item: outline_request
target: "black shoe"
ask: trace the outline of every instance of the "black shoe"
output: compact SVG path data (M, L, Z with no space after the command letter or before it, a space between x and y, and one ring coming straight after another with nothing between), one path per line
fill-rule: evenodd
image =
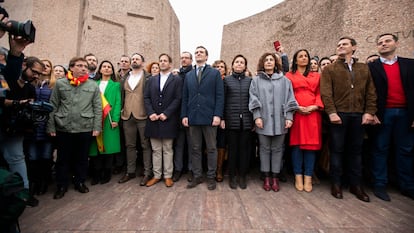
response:
M28 199L26 201L26 206L33 207L34 207L38 206L39 202L39 200L37 200L34 196L30 195Z
M402 189L401 194L410 198L414 200L414 190L403 190Z
M239 185L241 189L246 189L247 187L246 175L242 175L241 177L240 175L239 184Z
M89 191L88 187L83 183L78 183L80 184L75 185L75 190L79 191L81 193L88 193Z
M190 189L195 187L203 182L201 177L196 177L198 178L193 178L191 182L187 185L187 189Z
M135 178L136 177L135 173L127 173L117 182L120 183L124 183L130 180Z
M237 189L237 181L235 176L231 176L229 179L229 185L231 189Z
M56 192L54 194L53 198L56 199L60 199L66 194L64 193L68 190L65 188L58 188Z
M356 196L359 200L366 202L370 202L370 198L369 197L360 186L352 186L354 185L350 186L350 192Z
M188 182L192 182L192 181L194 177L193 173L191 170L189 173L189 176L187 180Z
M98 177L93 177L91 180L90 185L91 183L91 186L98 184L100 181Z
M374 195L379 198L385 201L391 201L391 200L387 192L386 191L385 187L380 186L376 186L373 191Z
M215 190L216 188L216 182L215 178L208 178L207 184L208 190Z
M174 183L175 182L179 181L180 177L181 179L182 173L181 171L174 171L172 179Z

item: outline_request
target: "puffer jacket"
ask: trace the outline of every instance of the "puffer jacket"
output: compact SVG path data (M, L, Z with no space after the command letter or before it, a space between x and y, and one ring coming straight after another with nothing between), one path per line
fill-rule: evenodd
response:
M225 96L224 115L223 120L225 120L226 125L226 129L235 130L249 130L253 128L253 116L249 109L249 92L250 84L252 79L249 77L245 77L244 73L240 74L234 73L224 78L224 90Z

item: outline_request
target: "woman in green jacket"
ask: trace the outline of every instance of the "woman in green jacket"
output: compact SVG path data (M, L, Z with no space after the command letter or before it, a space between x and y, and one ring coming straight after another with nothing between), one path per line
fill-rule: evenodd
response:
M108 183L111 178L111 171L113 160L113 155L120 152L120 132L118 123L120 119L121 105L121 94L120 83L115 81L115 71L111 62L107 61L102 61L98 68L97 77L97 83L101 92L103 113L103 131L92 143L90 149L90 153L92 172L92 176L91 185Z

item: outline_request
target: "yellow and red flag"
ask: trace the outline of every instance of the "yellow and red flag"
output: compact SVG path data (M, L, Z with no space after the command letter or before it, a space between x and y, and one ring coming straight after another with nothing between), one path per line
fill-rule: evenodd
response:
M105 118L110 114L111 107L109 103L103 94L101 93L102 111L102 125L104 125ZM103 140L103 129L102 132L96 137L97 145L99 152L101 152L101 153L105 151Z

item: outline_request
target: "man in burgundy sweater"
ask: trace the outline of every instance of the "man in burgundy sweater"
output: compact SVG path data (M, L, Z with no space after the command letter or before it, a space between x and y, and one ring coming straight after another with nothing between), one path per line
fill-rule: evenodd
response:
M386 191L387 179L387 163L390 146L393 143L395 162L399 186L403 195L414 199L414 128L414 59L398 57L395 52L398 46L398 37L390 32L377 36L377 47L380 58L369 64L370 71L376 88L377 96L377 106L378 110L374 119L377 125L373 134L372 168L372 172L374 180L374 195L385 201L391 200Z

